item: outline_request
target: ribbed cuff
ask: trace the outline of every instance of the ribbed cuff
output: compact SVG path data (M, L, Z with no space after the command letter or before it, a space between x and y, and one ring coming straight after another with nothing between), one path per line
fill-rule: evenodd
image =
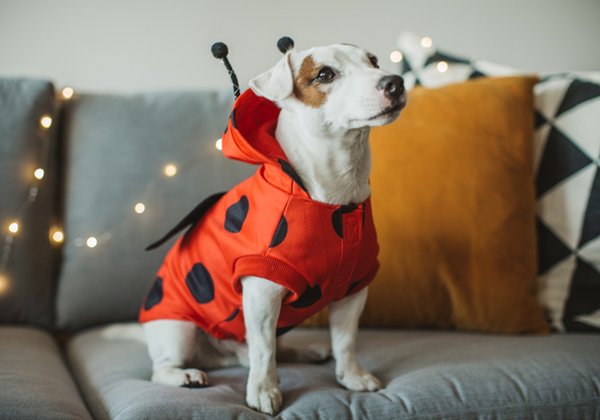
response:
M264 278L280 285L292 291L294 295L289 297L287 301L296 299L304 292L308 284L306 278L295 269L283 261L274 258L263 256L246 256L240 258L236 261L233 274L235 281L234 287L236 292L241 294L242 290L239 279L244 276L254 276Z

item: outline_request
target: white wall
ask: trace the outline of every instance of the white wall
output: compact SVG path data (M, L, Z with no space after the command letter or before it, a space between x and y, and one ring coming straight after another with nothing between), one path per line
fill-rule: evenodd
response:
M283 35L292 36L298 49L341 42L361 45L379 56L384 68L395 72L396 66L387 59L401 30L409 30L432 37L437 46L448 51L533 71L556 70L600 70L600 0L388 0L307 0L295 2L283 0L220 1L176 0L161 1L145 0L0 0L0 76L37 76L53 79L58 86L69 85L80 91L107 92L228 87L229 80L221 64L211 56L210 47L216 40L228 43L230 59L244 88L250 78L271 67L280 57L275 42Z

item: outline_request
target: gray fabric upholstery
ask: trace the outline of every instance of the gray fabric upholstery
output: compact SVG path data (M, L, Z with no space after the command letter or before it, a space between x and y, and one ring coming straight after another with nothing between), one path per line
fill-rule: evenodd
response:
M376 393L350 392L340 387L335 380L333 361L320 365L279 364L284 406L278 418L285 419L471 419L598 419L600 411L600 335L508 336L425 331L368 331L359 332L359 357L364 366L381 380L386 388ZM202 389L177 388L150 383L151 365L145 345L137 342L109 339L101 328L77 335L68 345L68 356L91 411L97 419L119 419L234 418L247 419L270 418L251 411L244 405L247 369L239 367L208 372L210 387ZM326 330L297 330L287 333L288 343L328 342L330 336Z
M49 81L26 79L0 79L0 277L0 322L48 327L52 325L53 305L53 249L48 238L53 217L56 180L55 172L56 123L57 105L53 86ZM17 219L20 228L10 244L7 240L8 225ZM54 123L47 131L40 126L40 120L45 114L54 119ZM35 180L34 171L41 166L46 171L42 181ZM34 186L38 192L35 202L30 201L30 190ZM48 162L43 161L48 147Z
M92 418L79 394L75 384L65 365L57 345L52 337L46 332L28 327L0 327L0 419L23 419L40 420L47 419L66 420L70 419L77 420Z
M58 326L71 331L98 324L136 319L145 294L174 239L157 250L145 253L144 248L165 234L203 199L216 192L227 190L256 171L256 167L226 159L214 144L223 134L233 101L230 90L222 92L165 93L125 96L84 95L70 102L66 110L65 133L66 160L65 233L64 260L59 283L57 310ZM176 164L178 171L174 177L165 177L164 168L168 163ZM91 236L96 237L99 243L93 250L81 243ZM146 205L144 214L136 214L133 207L140 202Z

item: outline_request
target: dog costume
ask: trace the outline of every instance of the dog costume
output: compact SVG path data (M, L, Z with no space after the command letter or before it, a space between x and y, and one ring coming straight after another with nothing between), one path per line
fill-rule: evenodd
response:
M232 339L245 342L245 330L240 279L244 276L255 276L268 279L292 291L283 302L277 325L277 335L284 333L318 312L331 302L360 291L372 281L379 267L377 257L379 249L369 199L363 203L338 206L322 203L311 199L299 177L287 160L274 135L280 109L273 103L248 89L235 102L222 142L225 156L248 163L261 165L255 174L226 193L209 197L164 238L155 245L159 245L187 225L193 224L189 231L176 242L167 255L144 302L139 318L141 323L164 319L189 321L219 339Z

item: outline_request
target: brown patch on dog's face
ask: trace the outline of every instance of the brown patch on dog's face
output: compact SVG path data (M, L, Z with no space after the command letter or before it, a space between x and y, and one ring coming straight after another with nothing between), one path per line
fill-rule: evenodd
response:
M321 91L317 83L314 82L321 67L315 63L314 59L309 54L303 61L297 76L294 81L293 92L299 101L308 106L315 108L321 107L326 101L327 96L325 92Z

